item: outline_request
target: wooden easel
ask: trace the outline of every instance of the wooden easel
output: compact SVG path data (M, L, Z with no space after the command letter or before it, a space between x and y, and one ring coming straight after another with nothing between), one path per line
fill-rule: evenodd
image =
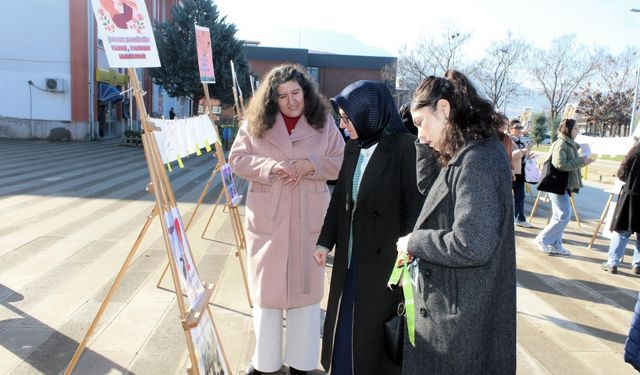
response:
M253 307L249 289L245 263L242 252L246 250L246 240L241 217L238 206L232 200L225 186L224 179L220 176L223 183L222 189L215 203L214 208L200 237L204 239L213 240L204 236L214 215L223 195L224 195L226 200L225 207L229 213L233 232L236 250L235 255L239 259L243 280L246 297L250 307ZM219 141L215 143L215 155L217 162L209 178L202 191L187 225L185 231L189 228L217 173L221 172L222 167L226 162L224 152ZM211 109L211 101L207 83L202 83L206 101L206 109L218 136L218 140L220 140L220 134L214 120L214 115ZM158 288L159 287L169 267L167 263L157 284ZM237 92L234 83L233 93L237 104ZM245 114L243 108L241 114Z
M533 217L537 209L541 196L542 192L538 190L536 198L533 205L532 210L529 217L529 222L531 223ZM580 218L574 202L573 196L570 196L569 198L572 209L579 229L580 228L581 228ZM547 192L542 200L547 201ZM547 223L550 221L551 215L548 218Z
M169 180L164 169L156 141L153 134L154 128L150 122L142 98L143 94L134 68L128 68L128 72L136 102L139 109L142 128L144 132L142 136L145 157L149 171L151 181L147 188L149 192L154 194L156 202L129 254L123 264L116 278L93 321L66 369L65 375L70 375L73 371L91 336L134 257L146 232L155 216L159 217L175 290L181 291L180 277L169 236L165 215L177 206ZM178 303L179 313L187 344L191 366L187 371L192 375L199 375L198 359L192 335L191 329L197 327L206 312L212 325L215 336L219 337L208 303L213 292L213 285L204 283L204 292L200 294L196 304L187 309L182 293L176 293L176 299ZM224 362L228 366L228 362L220 341L218 342ZM223 366L224 374L230 374L229 368Z
M599 232L601 226L605 223L608 212L611 206L611 203L614 197L619 194L621 190L624 185L624 183L618 179L616 179L613 187L609 191L609 196L599 220L597 224L589 244L588 249L591 250L597 236Z
M593 234L591 238L588 246L588 250L591 250L596 238L598 235L600 228L604 223L613 198L616 194L612 192L610 192L609 196L606 203L602 213L596 226Z

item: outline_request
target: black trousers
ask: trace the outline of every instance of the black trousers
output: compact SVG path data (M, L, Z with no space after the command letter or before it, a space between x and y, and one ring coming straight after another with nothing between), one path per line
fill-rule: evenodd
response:
M524 207L525 191L524 187L525 182L523 174L518 174L513 182L514 206L514 217L515 221L526 221L526 217L524 213Z
M347 270L336 330L333 350L331 375L353 375L353 355L352 348L353 326L353 314L355 298L355 261L354 254L352 254L351 267Z

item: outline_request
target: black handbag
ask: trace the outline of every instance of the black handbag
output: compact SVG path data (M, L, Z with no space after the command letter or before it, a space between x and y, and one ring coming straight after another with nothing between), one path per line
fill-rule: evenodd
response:
M400 366L402 365L404 341L405 323L406 325L404 314L404 303L401 302L398 306L397 313L395 314L384 323L385 348L388 356L396 365Z
M569 172L561 171L555 168L551 162L552 156L550 156L543 165L540 181L537 186L538 191L548 192L560 195L564 194L567 190L568 182ZM550 152L553 156L553 146Z

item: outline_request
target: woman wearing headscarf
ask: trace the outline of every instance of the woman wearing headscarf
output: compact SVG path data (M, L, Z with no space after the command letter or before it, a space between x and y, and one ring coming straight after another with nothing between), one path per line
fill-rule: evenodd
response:
M248 106L247 119L240 129L229 155L229 162L237 174L249 181L246 204L246 240L247 244L249 285L254 304L253 319L256 343L251 365L246 371L247 375L256 375L278 371L284 363L288 364L292 375L304 374L317 367L320 341L320 305L323 295L324 268L317 265L313 258L315 247L330 198L326 182L336 178L343 158L344 141L333 119L328 113L329 105L300 65L285 64L274 68L266 75ZM283 357L282 318L286 313L287 325Z
M400 290L390 291L386 286L397 255L394 242L412 229L424 198L416 188L416 156L414 144L416 137L408 133L403 124L390 93L384 84L371 81L358 81L348 86L338 95L330 100L334 109L340 116L340 127L348 130L351 139L347 142L344 159L319 238L315 257L319 264L325 265L327 252L336 247L324 330L321 362L326 371L338 375L380 374L389 375L399 374L402 370L385 354L384 322L394 315L402 299Z

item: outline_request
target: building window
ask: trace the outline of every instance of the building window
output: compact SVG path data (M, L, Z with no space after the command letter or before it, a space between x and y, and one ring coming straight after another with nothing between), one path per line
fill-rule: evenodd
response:
M308 66L307 71L311 79L317 83L319 83L319 68L317 67L309 67Z

